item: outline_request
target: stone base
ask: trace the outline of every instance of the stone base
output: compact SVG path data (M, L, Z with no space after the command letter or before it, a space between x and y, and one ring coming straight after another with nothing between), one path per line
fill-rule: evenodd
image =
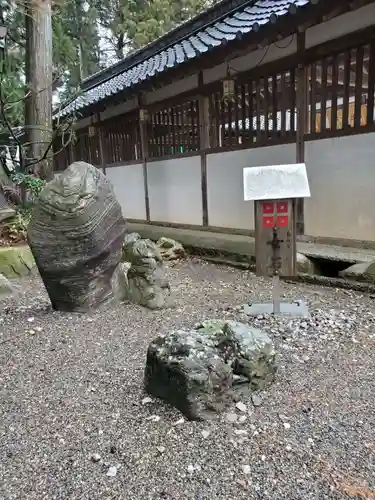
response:
M307 305L302 301L297 301L293 302L280 302L280 315L286 315L302 317L308 317L309 313ZM269 303L261 303L245 304L243 309L244 313L250 316L256 316L262 314L273 314L273 303L271 302Z

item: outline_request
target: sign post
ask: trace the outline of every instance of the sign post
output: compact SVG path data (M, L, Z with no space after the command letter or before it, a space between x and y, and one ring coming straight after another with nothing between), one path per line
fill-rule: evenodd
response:
M247 307L247 314L258 314L266 312L306 315L307 309L303 302L293 303L281 302L280 293L280 276L294 276L296 272L296 198L310 197L310 192L305 164L291 164L244 168L243 172L244 182L244 201L254 201L255 207L255 227L256 275L272 277L273 288L272 295L272 304L253 304Z

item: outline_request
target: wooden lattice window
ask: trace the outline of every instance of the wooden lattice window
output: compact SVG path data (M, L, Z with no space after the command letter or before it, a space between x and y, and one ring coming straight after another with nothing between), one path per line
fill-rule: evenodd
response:
M295 69L260 77L238 79L235 83L235 91L233 99L227 100L223 99L221 86L217 85L210 95L210 141L211 147L235 148L240 145L247 146L264 146L274 143L286 141L295 136L296 128L296 75Z
M113 164L140 159L141 155L140 133L139 126L139 117L137 112L133 112L111 118L101 123L101 128L102 132L104 153L107 164Z
M313 136L332 135L343 132L357 131L374 123L374 92L375 70L375 45L373 41L372 43L349 49L345 51L326 57L314 62L308 66L309 89L308 110L308 132Z
M149 111L147 127L148 151L148 155L153 158L167 156L171 156L189 152L199 151L200 147L199 118L199 108L198 99L193 99L181 103L152 110Z

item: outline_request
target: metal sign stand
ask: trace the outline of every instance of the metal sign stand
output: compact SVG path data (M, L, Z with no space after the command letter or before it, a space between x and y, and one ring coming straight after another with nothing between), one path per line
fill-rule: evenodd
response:
M273 271L272 288L273 310L273 314L279 314L280 312L281 293L280 288L280 280L279 273L281 266L280 245L283 241L278 238L278 232L276 227L273 227L273 232L272 230L273 237L268 243L272 248L272 257L271 259Z
M262 167L252 167L244 169L244 199L255 201L256 268L258 276L267 276L272 277L272 303L252 303L244 305L244 312L249 315L257 315L265 313L285 314L305 317L309 315L307 306L303 301L287 302L281 300L281 289L280 276L291 276L295 274L296 253L295 214L295 199L299 197L305 197L310 196L305 164Z

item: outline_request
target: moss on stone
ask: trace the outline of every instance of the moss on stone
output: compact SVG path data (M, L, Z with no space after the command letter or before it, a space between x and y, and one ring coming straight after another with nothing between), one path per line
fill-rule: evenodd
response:
M28 275L36 266L31 250L28 246L19 246L17 247L10 247L0 248L0 273L9 278L15 278Z

